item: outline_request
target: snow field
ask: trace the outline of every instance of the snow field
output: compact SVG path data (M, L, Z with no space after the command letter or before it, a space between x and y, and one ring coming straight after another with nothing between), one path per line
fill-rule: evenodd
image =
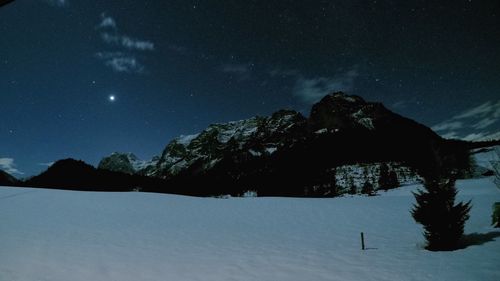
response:
M415 199L411 194L419 185L405 186L374 197L358 196L322 199L284 198L232 198L228 199L198 198L159 194L137 193L103 193L0 187L0 280L12 281L165 280L270 280L340 280L344 281L359 280L500 280L500 231L490 227L492 203L500 200L500 190L495 187L491 178L458 181L459 200L473 200L471 217L466 226L466 234L478 233L476 244L454 252L430 252L421 248L424 244L421 227L414 222L409 212ZM365 233L367 250L361 252L360 231Z

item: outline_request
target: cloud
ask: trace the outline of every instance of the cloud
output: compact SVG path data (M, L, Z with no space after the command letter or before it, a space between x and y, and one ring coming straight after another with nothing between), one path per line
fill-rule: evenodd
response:
M483 117L487 115L493 115L493 117L498 118L500 117L500 101L496 102L496 103L489 101L473 108L467 110L453 117L453 119L461 119L479 117Z
M457 132L453 131L449 131L451 132L447 132L443 134L441 134L441 138L442 137L446 139L460 139L460 137L459 137Z
M107 52L100 52L96 53L96 57L102 60L104 64L119 73L145 73L145 66L138 60L134 54L137 51L151 51L155 50L155 46L153 42L150 41L137 39L117 32L118 28L115 19L103 12L101 15L101 20L97 26L101 33L101 38L103 42L109 45L114 45L118 46L119 51ZM126 49L127 53L122 51Z
M492 132L475 132L464 135L459 134L457 131L451 131L441 135L443 138L448 139L459 139L467 141L482 141L495 140L500 139L500 132L490 133Z
M498 132L499 127L497 126L500 122L500 100L498 101L489 101L465 110L438 124L432 127L433 130L440 133L444 138L457 138L465 140L487 140L500 138L500 132ZM490 129L487 131L483 131L488 128Z
M135 49L144 51L147 50L154 50L154 45L155 44L150 41L144 41L133 39L129 37L125 36L121 36L121 44L125 47L131 49Z
M0 169L12 175L17 174L21 175L23 174L25 174L17 169L13 158L0 158Z
M117 72L132 73L143 73L145 69L143 65L132 55L120 52L100 52L96 54L96 57L104 61L104 64L112 69Z
M167 44L167 48L172 51L176 52L180 54L184 54L188 51L186 47L181 46L173 44L169 44L168 46Z
M98 26L98 28L105 29L107 28L116 29L116 23L114 19L114 18L111 17L106 15L107 14L103 13L101 15L101 21Z
M488 127L491 125L492 125L498 121L498 118L493 118L487 117L477 122L476 124L472 125L473 128L478 129L483 129Z
M493 133L487 132L481 132L479 133L472 133L464 137L462 137L463 140L470 141L477 141L492 140L496 140L500 139L500 132Z
M251 76L252 71L253 63L244 64L240 64L228 63L230 64L226 64L222 65L221 70L222 72L231 74L236 75L242 80L246 80L250 78Z
M276 67L266 72L272 78L290 79L295 81L293 87L292 94L303 102L309 104L315 103L328 94L339 91L349 91L353 88L355 80L359 75L356 65L345 71L337 73L335 76L329 77L306 77L299 71L295 69L291 69Z
M437 131L455 130L458 129L463 128L463 122L455 121L446 121L432 127L432 130Z
M39 166L43 166L50 167L56 162L49 162L45 163L38 163Z
M105 13L101 13L101 20L96 29L101 29L101 38L103 42L109 45L114 45L118 46L119 51L109 52L100 52L96 53L96 57L102 60L104 64L112 69L116 72L129 73L145 73L145 66L138 60L134 54L135 51L151 51L155 50L155 46L153 42L145 40L136 39L126 35L120 34L117 31L118 28L115 19ZM129 51L126 53L122 52L123 48ZM108 29L109 33L103 30Z
M276 77L278 76L284 78L294 76L300 76L300 72L298 70L290 69L275 68L271 70L267 73L272 77Z
M102 39L105 43L112 44L120 45L130 50L138 50L143 51L154 50L154 43L147 41L140 40L131 38L127 36L111 35L113 34L106 33L102 33L101 36Z
M246 74L247 73L251 71L248 65L244 64L226 64L222 66L222 71L228 73Z
M60 7L66 6L68 3L68 1L66 0L44 0L44 1L53 6Z
M105 64L110 67L117 72L138 73L143 73L144 69L143 65L139 63L135 57L116 57L118 58L113 58L107 61L106 62Z
M401 100L396 102L392 104L392 107L396 109L403 110L412 107L421 106L425 103L416 97L414 97L410 99Z
M293 95L301 99L303 102L311 104L318 101L323 97L328 94L332 92L341 91L350 91L353 86L355 78L359 75L355 68L344 73L341 73L333 77L327 77L305 78L300 76L297 78L295 86L293 91Z
M97 54L96 52L96 57L100 59L108 59L118 57L126 56L127 54L123 52L98 52Z

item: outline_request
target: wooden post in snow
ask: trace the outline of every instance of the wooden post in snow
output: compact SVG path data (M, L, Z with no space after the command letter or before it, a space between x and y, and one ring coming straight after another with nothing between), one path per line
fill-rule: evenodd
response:
M365 250L365 247L364 234L365 233L361 232L361 242L362 250Z

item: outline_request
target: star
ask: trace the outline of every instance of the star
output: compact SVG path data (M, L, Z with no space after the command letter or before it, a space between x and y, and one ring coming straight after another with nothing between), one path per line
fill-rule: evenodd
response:
M108 99L109 99L110 102L114 102L116 99L115 95L110 95Z

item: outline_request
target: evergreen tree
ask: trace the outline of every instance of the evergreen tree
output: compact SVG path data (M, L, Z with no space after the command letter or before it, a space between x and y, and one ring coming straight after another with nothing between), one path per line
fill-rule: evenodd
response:
M454 204L457 193L455 186L455 180L439 176L434 177L426 177L424 185L425 191L420 190L415 193L416 202L411 213L416 222L422 224L424 228L424 235L427 241L427 249L432 251L449 250L453 250L460 247L460 241L463 235L465 222L469 217L469 212L471 208L471 202Z
M400 183L398 179L397 173L393 170L392 169L389 173L387 183L387 189L391 189L399 187Z
M366 179L362 187L361 193L364 194L366 194L370 196L374 195L374 191L373 184L368 180L370 179Z
M368 166L365 166L363 170L363 176L364 182L362 186L361 192L362 194L373 195L374 189L373 185L370 180L371 180L371 176L369 175Z
M356 194L357 192L357 188L355 184L352 176L348 176L347 181L347 186L349 189L348 193L352 195Z
M386 191L390 189L397 188L400 184L398 179L397 174L393 169L392 171L386 163L382 163L380 166L380 173L378 181L379 185L379 189L382 189Z
M493 204L492 225L496 228L500 228L500 202L497 202Z
M330 191L329 196L334 197L339 195L339 189L337 184L336 175L336 170L334 167L331 171L330 176Z
M491 165L493 169L495 177L494 181L498 188L499 187L500 189L500 161L498 160L494 161L491 161ZM500 158L500 148L496 146L495 150L496 156L497 154L497 159Z

